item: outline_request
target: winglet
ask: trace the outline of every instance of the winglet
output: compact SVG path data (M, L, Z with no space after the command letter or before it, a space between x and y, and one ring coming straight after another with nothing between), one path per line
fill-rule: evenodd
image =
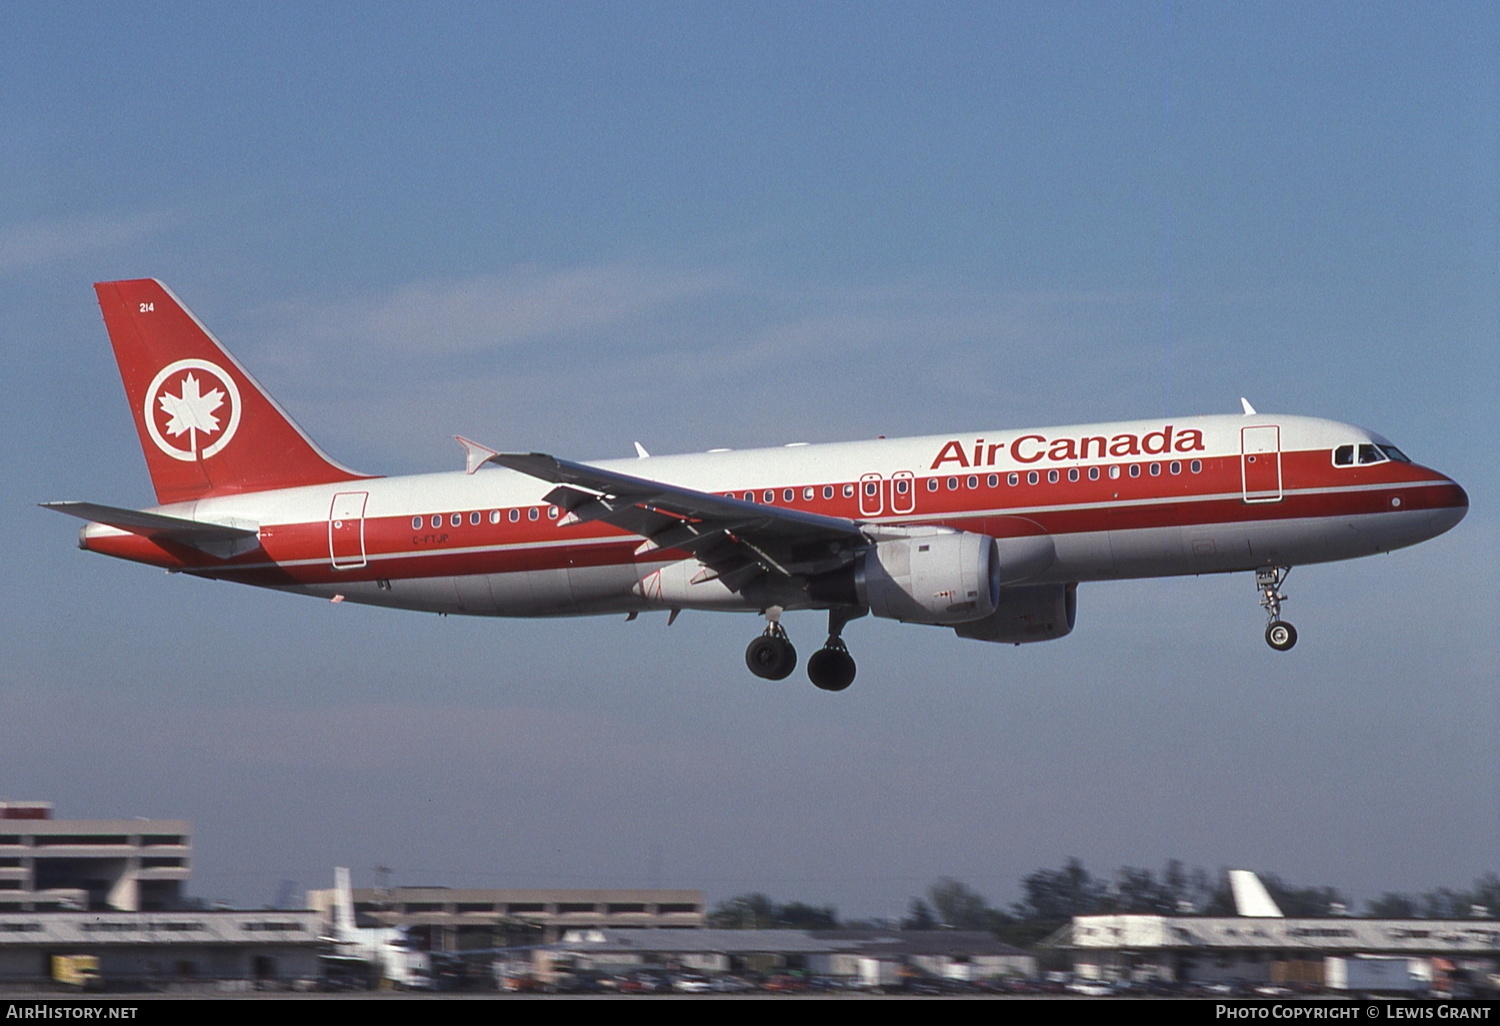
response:
M493 457L498 455L498 451L459 435L454 435L455 439L464 448L466 456L466 474L472 475L483 465Z
M1248 416L1257 415L1257 412L1246 397L1240 397L1240 401L1242 405L1244 415Z

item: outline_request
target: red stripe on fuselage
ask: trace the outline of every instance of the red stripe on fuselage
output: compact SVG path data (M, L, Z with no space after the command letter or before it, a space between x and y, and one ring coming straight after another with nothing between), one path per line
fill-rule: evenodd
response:
M1327 450L1280 453L1283 498L1272 502L1245 502L1242 497L1242 458L1238 455L1203 458L1201 473L1190 472L1191 459L1180 459L1180 473L1170 474L1171 459L1133 461L1142 470L1137 478L1129 475L1130 464L1099 464L1099 480L1088 480L1089 465L1078 465L1080 481L1068 481L1069 466L1038 468L1039 484L1027 484L1030 468L932 475L911 480L916 496L895 496L892 478L882 482L881 516L862 517L860 493L844 498L844 482L795 486L795 500L783 501L784 488L774 488L775 504L844 518L1012 533L1020 522L985 524L991 518L1024 518L1052 535L1347 516L1467 506L1464 491L1442 475L1418 465L1392 461L1365 466L1333 467ZM560 528L541 505L538 520L489 522L489 509L481 510L481 524L469 524L470 509L417 511L363 519L366 565L342 570L331 566L327 520L262 527L260 550L222 561L185 546L131 535L92 536L86 547L111 555L201 575L266 586L503 573L634 563L638 537L597 522ZM892 498L916 503L913 514L892 513ZM682 553L656 552L651 562L684 557ZM1120 466L1120 478L1108 477L1110 466ZM822 499L824 486L834 488L834 498ZM1058 470L1059 482L1048 482L1048 470ZM459 526L450 524L454 511L463 514ZM815 489L812 501L801 498L808 487ZM443 527L430 527L433 516L441 516ZM743 498L749 489L722 492Z

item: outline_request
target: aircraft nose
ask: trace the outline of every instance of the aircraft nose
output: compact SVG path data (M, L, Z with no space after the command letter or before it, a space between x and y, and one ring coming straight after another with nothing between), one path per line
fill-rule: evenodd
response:
M1469 498L1465 490L1455 481L1450 478L1445 478L1444 496L1441 505L1435 512L1435 534L1441 534L1453 528L1466 516L1469 508Z

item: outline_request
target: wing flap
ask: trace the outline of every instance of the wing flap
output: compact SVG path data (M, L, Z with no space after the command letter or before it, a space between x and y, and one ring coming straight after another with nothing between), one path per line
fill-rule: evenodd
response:
M868 540L859 522L785 507L750 502L565 460L541 453L496 453L485 460L557 485L546 498L567 511L559 526L600 520L644 538L636 553L641 556L669 550L687 552L705 565L703 580L716 578L736 592L766 573L785 577L822 571L845 564Z

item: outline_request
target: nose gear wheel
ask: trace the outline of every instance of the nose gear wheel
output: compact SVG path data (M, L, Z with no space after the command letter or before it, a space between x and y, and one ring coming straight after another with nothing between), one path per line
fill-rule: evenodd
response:
M1261 607L1266 610L1269 622L1265 634L1266 644L1278 651L1289 651L1297 643L1297 632L1293 625L1281 619L1281 603L1288 599L1279 589L1289 575L1291 567L1270 566L1256 569L1256 585L1261 593Z

